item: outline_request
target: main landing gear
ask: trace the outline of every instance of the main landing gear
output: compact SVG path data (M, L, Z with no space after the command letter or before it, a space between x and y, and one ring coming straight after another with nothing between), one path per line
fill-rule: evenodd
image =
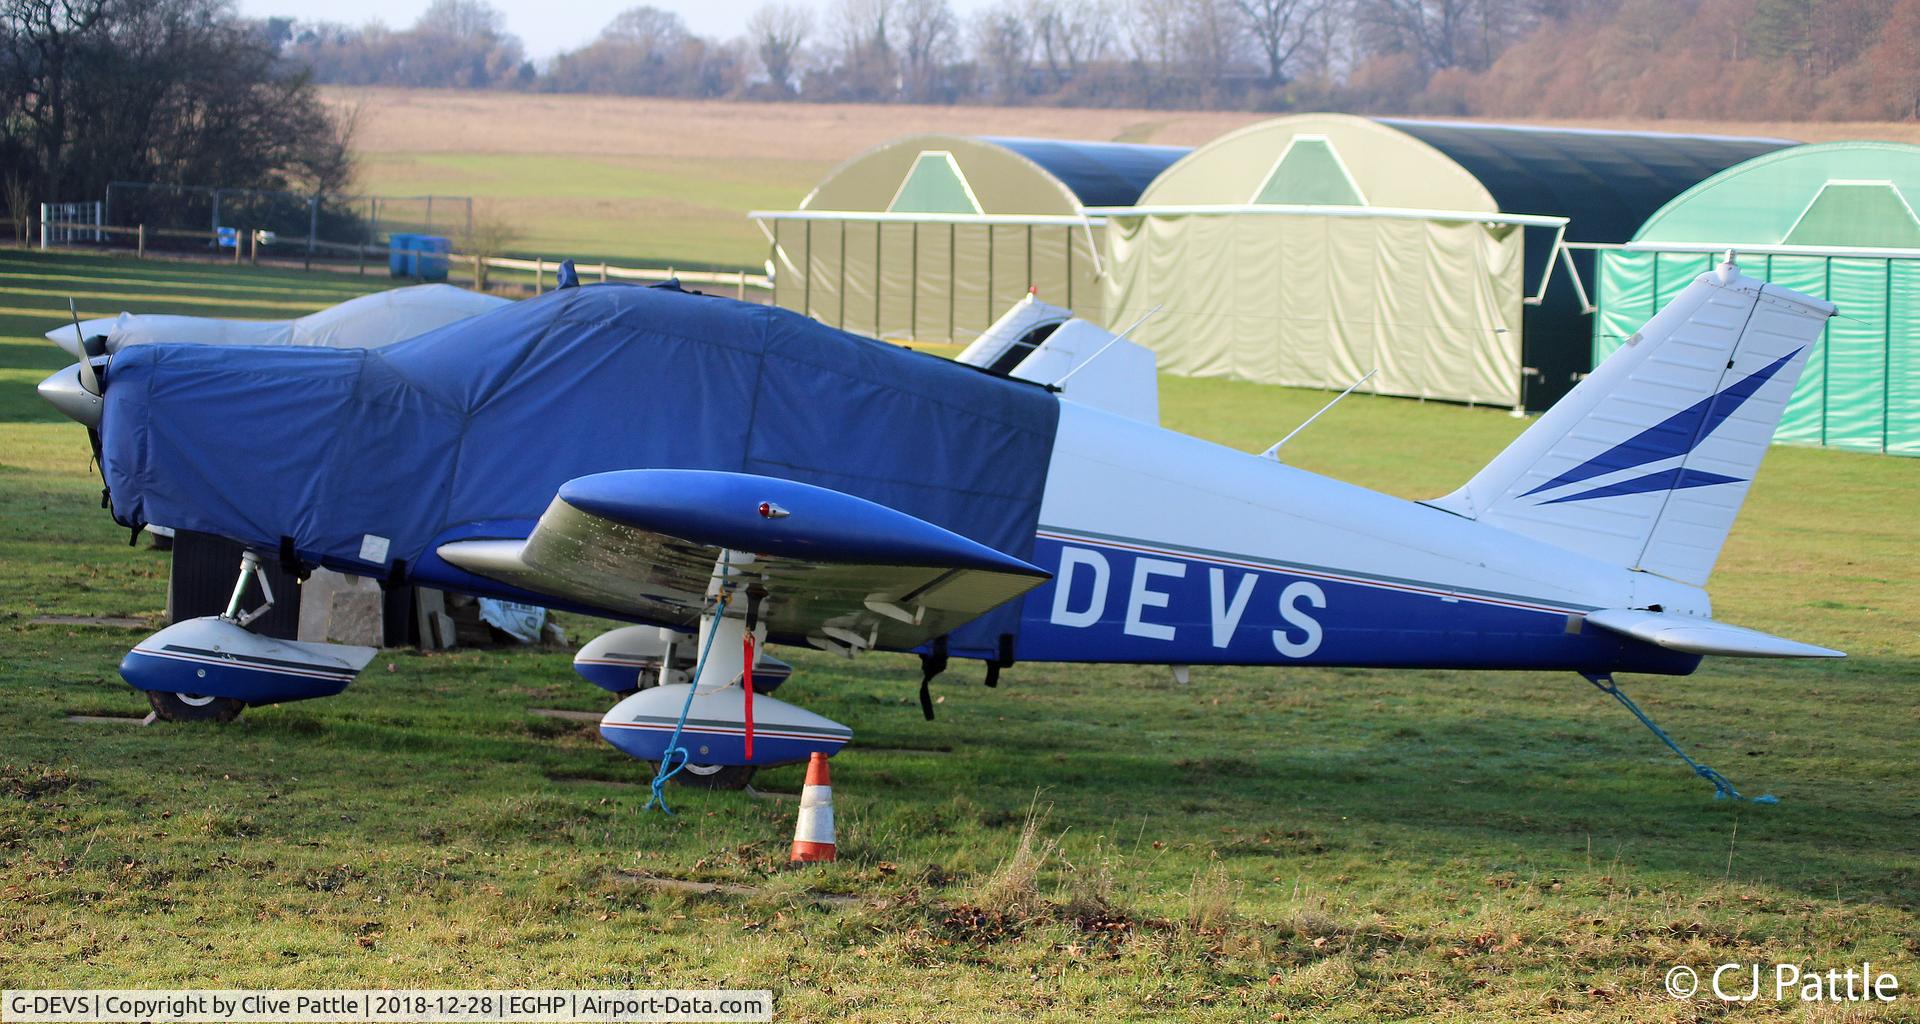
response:
M243 557L230 602L224 614L196 618L174 624L141 641L121 662L120 671L128 683L145 692L157 718L166 721L232 721L246 706L337 695L377 653L374 648L280 640L255 634L245 628L273 607L273 595L260 559L249 551ZM249 611L243 609L250 580L258 582L263 603Z

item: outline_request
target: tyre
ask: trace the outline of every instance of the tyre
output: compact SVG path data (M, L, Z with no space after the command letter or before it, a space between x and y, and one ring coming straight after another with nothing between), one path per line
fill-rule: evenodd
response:
M688 764L671 778L675 784L692 788L716 790L742 790L750 783L757 766L749 765L712 765Z
M238 699L159 691L146 691L152 709L160 720L172 722L201 721L228 722L237 717L247 705Z

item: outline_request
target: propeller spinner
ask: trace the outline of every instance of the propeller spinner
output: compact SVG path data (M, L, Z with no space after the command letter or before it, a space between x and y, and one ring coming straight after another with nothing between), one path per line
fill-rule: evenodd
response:
M37 386L40 397L66 416L96 431L101 424L103 387L100 377L93 364L94 350L105 346L89 346L82 332L76 308L71 298L69 304L76 336L80 343L79 351L85 354L79 362L49 376Z

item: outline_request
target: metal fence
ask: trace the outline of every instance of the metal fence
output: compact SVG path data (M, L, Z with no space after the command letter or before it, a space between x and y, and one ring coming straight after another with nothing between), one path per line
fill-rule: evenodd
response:
M171 232L212 232L224 227L271 232L284 243L303 247L310 253L327 246L381 245L394 233L436 234L457 237L471 232L473 208L471 196L307 195L282 191L122 182L109 184L103 206L104 224L117 227L149 226L158 237Z
M40 214L40 244L43 249L50 244L98 243L106 241L106 235L98 228L104 224L103 204L98 201L63 203L42 203Z

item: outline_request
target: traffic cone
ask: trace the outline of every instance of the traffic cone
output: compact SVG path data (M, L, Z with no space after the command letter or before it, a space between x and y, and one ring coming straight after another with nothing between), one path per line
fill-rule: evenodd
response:
M811 754L801 797L795 835L789 863L833 862L836 858L834 823L827 755L816 751Z

